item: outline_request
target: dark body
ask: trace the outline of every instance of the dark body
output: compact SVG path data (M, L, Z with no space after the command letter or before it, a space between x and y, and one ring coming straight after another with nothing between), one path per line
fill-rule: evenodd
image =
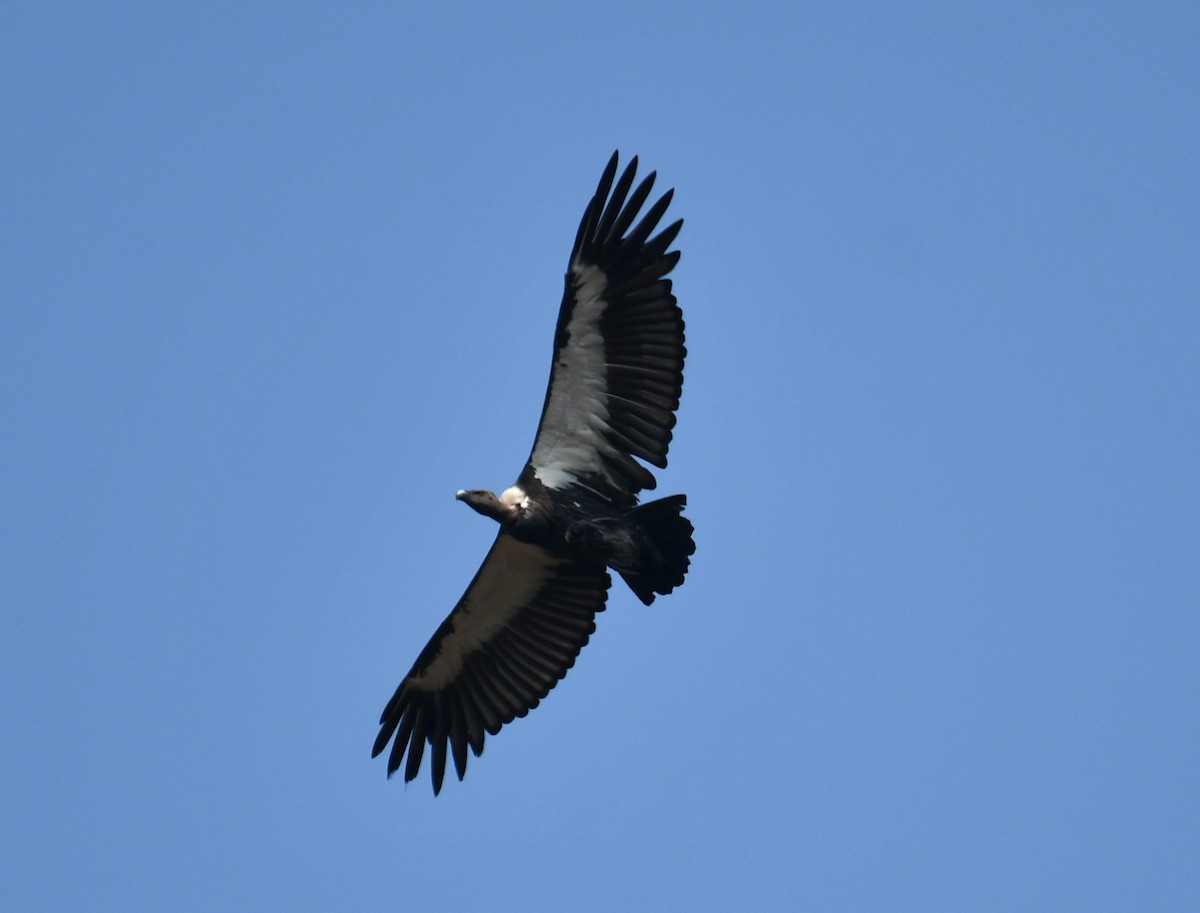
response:
M497 519L505 533L524 543L539 546L564 557L598 562L620 573L644 604L651 605L656 594L666 594L683 581L694 546L691 540L692 526L681 514L687 497L679 495L626 509L616 507L607 499L583 485L571 485L559 491L548 490L528 469L517 482L527 499L522 505L504 506L490 490L461 491L458 497L483 515Z

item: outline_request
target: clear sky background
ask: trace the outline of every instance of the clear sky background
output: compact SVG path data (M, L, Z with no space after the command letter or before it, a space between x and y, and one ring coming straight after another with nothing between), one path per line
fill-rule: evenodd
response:
M1200 904L1200 9L1196 3L616 4L4 4L0 11L0 563L0 909L17 911L444 910L1196 911ZM434 800L426 771L408 789L368 755L380 709L486 554L495 526L453 500L456 488L507 486L525 461L541 405L563 272L581 211L614 147L657 170L685 224L676 279L690 349L676 439L658 491L688 493L699 546L685 587L647 609L619 584L577 666L537 710L505 730Z

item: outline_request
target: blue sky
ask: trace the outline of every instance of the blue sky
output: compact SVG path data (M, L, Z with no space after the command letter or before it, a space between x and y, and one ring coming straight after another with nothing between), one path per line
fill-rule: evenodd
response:
M9 3L0 12L0 195L0 605L0 908L18 910L640 909L1169 911L1200 907L1200 14L1195 4L551 4L207 4L202 7ZM535 713L507 728L434 800L425 774L407 789L368 757L381 707L483 558L495 529L452 498L458 487L506 487L527 456L542 398L565 260L583 207L614 147L657 170L685 224L676 279L690 350L677 434L660 492L688 492L699 547L685 587L647 609L619 586L576 667Z

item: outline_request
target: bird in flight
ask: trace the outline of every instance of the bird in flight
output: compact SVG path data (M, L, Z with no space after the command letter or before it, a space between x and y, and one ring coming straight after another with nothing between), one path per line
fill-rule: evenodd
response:
M618 153L613 154L583 215L571 254L555 332L549 383L531 453L515 484L497 495L487 490L459 490L457 498L500 525L495 542L461 599L419 655L383 711L371 757L380 755L392 743L387 763L389 777L403 765L405 783L416 778L428 743L434 795L441 790L449 753L460 781L465 776L469 749L479 757L486 737L535 707L564 676L595 629L595 615L605 608L611 569L621 576L644 605L682 585L694 548L692 523L682 515L687 496L675 495L639 505L638 493L657 487L654 475L638 460L664 469L684 379L684 322L668 277L681 254L668 250L683 224L680 219L654 234L674 195L669 189L638 219L656 180L653 172L634 187L638 159L634 157L617 179Z

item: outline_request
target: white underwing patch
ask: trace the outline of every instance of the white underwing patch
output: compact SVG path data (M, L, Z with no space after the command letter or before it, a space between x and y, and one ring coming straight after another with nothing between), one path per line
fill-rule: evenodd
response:
M452 614L453 630L442 642L436 657L421 675L412 680L413 685L429 691L440 689L453 681L463 667L465 657L483 646L508 625L538 594L556 566L565 563L566 559L553 557L540 547L522 543L508 535L500 534L474 580Z
M575 260L571 266L576 301L566 328L567 343L556 355L547 406L531 461L538 478L548 488L564 488L581 475L604 473L599 451L609 449L604 436L608 420L606 396L605 343L598 324L608 304L604 296L607 285L606 275L598 267Z

